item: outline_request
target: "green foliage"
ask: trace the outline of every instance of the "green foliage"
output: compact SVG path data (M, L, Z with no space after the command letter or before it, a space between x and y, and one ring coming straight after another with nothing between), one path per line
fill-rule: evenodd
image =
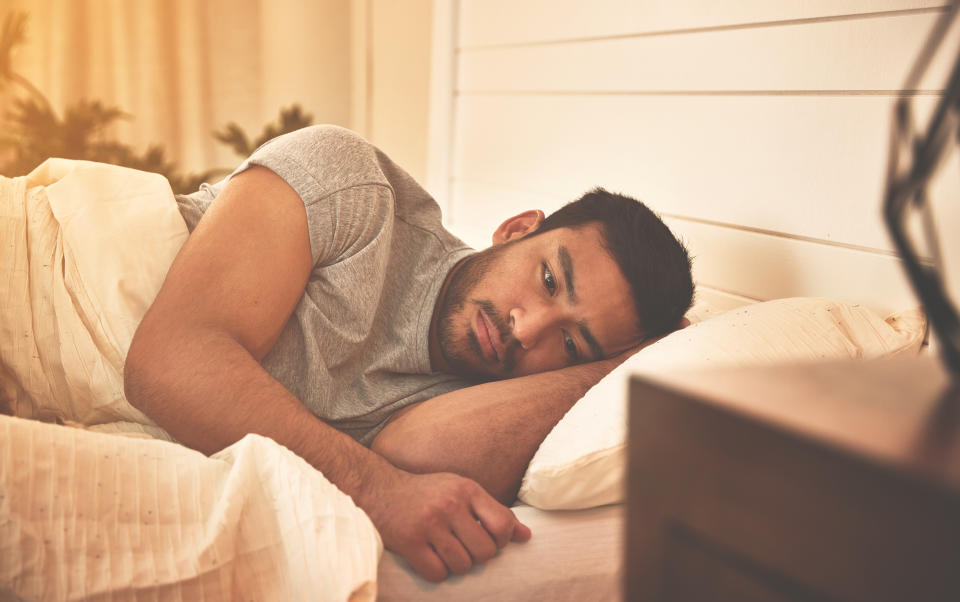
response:
M2 90L5 82L10 80L13 73L12 66L12 52L13 48L26 41L26 31L27 15L23 13L11 13L5 18L3 27L0 31L0 90Z
M115 107L104 106L100 101L83 100L66 107L62 120L43 94L25 78L16 73L13 67L13 49L26 41L27 14L22 13L7 14L0 32L0 94L10 88L20 93L12 97L12 107L0 116L0 174L8 176L25 175L49 157L89 160L114 164L162 174L167 178L176 194L196 191L201 183L226 174L231 170L221 168L199 173L180 173L174 163L168 160L162 146L152 145L140 155L132 147L108 138L108 128L120 119L131 119L130 115ZM212 134L215 139L231 148L243 158L265 142L277 136L310 125L313 118L296 105L281 110L277 121L265 126L260 136L252 144L242 128L233 121Z
M124 151L117 144L107 139L104 134L105 129L118 119L128 117L116 108L102 106L99 102L82 101L68 108L62 120L46 105L33 98L16 98L13 102L13 109L7 113L8 126L0 141L0 147L12 150L13 161L4 166L4 172L12 172L18 175L28 172L48 157L58 157L106 162L113 162Z
M220 132L214 132L214 137L219 141L229 146L240 156L246 157L266 142L280 135L311 125L313 119L312 115L304 113L299 105L293 105L287 109L282 109L276 122L265 126L260 136L251 144L246 134L239 125L234 122L229 122Z

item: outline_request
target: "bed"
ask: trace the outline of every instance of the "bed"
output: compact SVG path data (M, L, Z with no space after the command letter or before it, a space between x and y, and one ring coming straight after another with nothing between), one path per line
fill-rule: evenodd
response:
M725 295L704 295L689 316L693 323L633 356L587 393L549 434L526 471L515 512L535 533L530 543L510 545L488 563L437 585L422 581L395 553L384 551L378 534L364 513L304 461L267 438L251 435L210 458L179 445L122 398L123 352L186 233L166 181L155 175L96 163L50 160L25 178L0 180L0 234L10 250L0 264L0 297L10 300L0 320L3 393L10 416L0 416L0 595L19 599L206 599L495 600L618 600L623 577L621 533L626 430L625 384L630 375L693 367L879 357L919 351L925 332L924 316L914 308L884 317L864 306L831 299L806 297L742 304Z

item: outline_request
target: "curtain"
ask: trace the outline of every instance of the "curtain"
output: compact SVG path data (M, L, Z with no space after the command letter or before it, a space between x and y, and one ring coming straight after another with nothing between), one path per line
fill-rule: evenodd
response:
M256 139L265 124L276 119L280 109L297 103L319 123L334 123L350 127L350 0L28 0L3 0L0 19L10 10L29 13L27 40L14 51L12 69L32 82L50 101L56 112L81 100L98 100L132 115L114 127L115 138L142 151L152 144L160 144L181 169L196 171L237 165L241 157L212 138L212 132L234 121Z

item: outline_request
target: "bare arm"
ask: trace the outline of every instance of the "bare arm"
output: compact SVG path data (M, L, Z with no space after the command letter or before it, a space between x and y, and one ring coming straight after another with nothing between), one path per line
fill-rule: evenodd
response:
M319 470L367 512L380 532L387 547L400 553L425 577L435 581L492 557L510 538L527 539L530 531L472 481L450 474L415 475L402 471L312 415L302 404L258 364L275 342L303 293L312 265L305 210L296 192L270 170L256 166L232 179L178 254L157 297L139 327L130 348L125 369L125 387L128 400L184 444L210 454L253 432L264 435L286 446Z
M442 395L406 408L396 413L372 443L371 448L400 468L417 473L442 471L456 473L476 481L500 502L509 506L514 502L526 469L541 443L564 414L595 384L633 354L656 342L657 338L648 340L610 359L506 380L481 384ZM676 328L684 328L691 323L684 317Z
M405 409L398 413L377 436L371 447L396 465L412 472L448 471L466 476L478 482L503 504L510 504L515 500L524 472L540 444L556 423L588 389L630 355L632 351L611 359L502 381L486 383L445 394Z

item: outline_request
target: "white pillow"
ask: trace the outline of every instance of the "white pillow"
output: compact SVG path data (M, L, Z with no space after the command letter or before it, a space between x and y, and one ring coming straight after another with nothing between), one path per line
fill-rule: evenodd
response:
M818 298L789 298L750 305L726 312L673 333L635 354L586 393L549 433L529 464L518 495L523 502L544 509L579 509L624 501L627 388L630 374L657 374L672 370L706 367L769 364L852 358L873 358L920 350L926 326L921 310L910 310L882 319L866 307Z

